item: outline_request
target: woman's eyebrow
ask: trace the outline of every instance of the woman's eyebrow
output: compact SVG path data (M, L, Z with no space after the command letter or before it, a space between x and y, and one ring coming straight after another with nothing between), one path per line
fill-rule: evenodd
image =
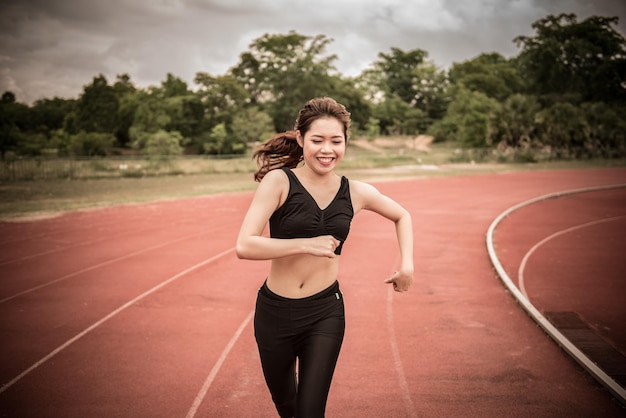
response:
M314 137L324 138L325 136L321 134L320 134L313 133L309 136ZM341 134L335 134L337 135L332 135L329 137L334 138L341 138L345 137Z

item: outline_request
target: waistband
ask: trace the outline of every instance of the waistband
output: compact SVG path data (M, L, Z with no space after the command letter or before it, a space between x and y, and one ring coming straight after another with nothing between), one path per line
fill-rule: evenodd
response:
M280 304L299 305L307 305L314 304L317 302L333 299L337 300L342 299L342 294L340 290L338 281L335 282L327 288L313 295L302 298L289 298L281 296L271 291L267 285L267 281L265 281L259 291L259 295L264 297L266 299Z

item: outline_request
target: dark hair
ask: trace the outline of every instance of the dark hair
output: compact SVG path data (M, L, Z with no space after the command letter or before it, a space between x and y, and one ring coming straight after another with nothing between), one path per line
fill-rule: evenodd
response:
M343 124L346 144L349 138L350 118L350 114L343 105L328 97L310 99L299 112L294 128L294 130L281 133L275 135L265 143L254 153L253 158L257 159L258 170L254 175L255 181L261 181L264 176L271 170L283 167L295 168L303 159L303 151L296 139L296 131L300 131L303 138L313 122L322 117L333 117Z

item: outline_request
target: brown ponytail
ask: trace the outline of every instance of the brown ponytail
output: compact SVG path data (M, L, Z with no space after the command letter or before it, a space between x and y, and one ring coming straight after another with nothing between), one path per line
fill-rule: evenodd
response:
M265 175L270 171L274 169L283 167L296 168L299 163L303 160L303 151L297 141L295 131L289 131L277 134L265 143L254 153L253 158L257 159L258 170L254 175L254 180L260 182Z

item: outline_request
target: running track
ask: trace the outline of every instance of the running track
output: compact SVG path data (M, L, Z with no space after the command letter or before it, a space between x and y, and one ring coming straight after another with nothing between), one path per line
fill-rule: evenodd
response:
M233 249L236 233L252 194L242 193L77 212L46 220L0 224L0 417L274 417L274 409L263 382L251 322L256 292L268 267L267 263L237 260ZM625 417L626 410L537 326L509 294L494 271L485 246L485 234L492 221L507 208L537 196L565 190L624 183L626 169L546 171L407 180L377 184L380 190L398 200L412 212L415 226L416 281L410 293L395 294L382 282L398 264L393 225L369 213L358 214L343 252L340 279L347 310L347 331L327 408L328 417ZM593 269L593 277L618 276L610 291L591 285L582 290L593 299L597 289L612 302L624 293L623 262L603 259L577 267L578 258L549 260L559 247L556 239L540 247L521 271L522 259L540 240L559 231L597 219L620 218L585 229L579 241L607 242L602 237L610 236L609 246L595 255L615 248L624 253L624 188L607 196L578 198L576 205L590 204L596 207L579 220L578 210L549 208L536 212L557 214L550 220L513 215L495 238L507 270L522 272L526 294L543 309L578 312L624 353L624 311L590 312L575 288L559 282L564 270L570 276ZM541 282L546 275L558 281Z

